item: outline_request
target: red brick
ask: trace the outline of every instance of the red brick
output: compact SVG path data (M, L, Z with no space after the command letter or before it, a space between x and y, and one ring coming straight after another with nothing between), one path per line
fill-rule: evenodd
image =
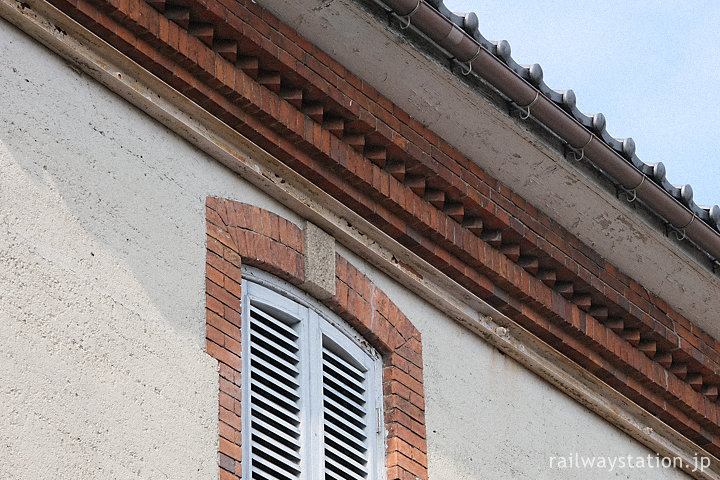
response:
M219 346L224 347L224 341L225 335L220 331L209 324L206 324L206 338L211 342L213 342Z
M222 303L227 306L235 309L240 310L240 298L233 295L223 288L219 286L208 280L206 282L206 292L211 296L218 300Z
M242 298L242 289L241 284L237 282L230 277L224 276L224 281L223 286L226 291L238 298Z
M206 278L218 285L222 287L224 279L225 278L223 274L215 268L208 264L206 266Z
M206 295L206 307L208 311L213 312L219 315L224 315L224 307L222 303L218 300L211 296Z
M424 465L422 465L411 458L405 456L399 452L391 452L387 454L387 465L397 466L410 473L414 476L420 476L424 475L426 470Z
M224 363L219 363L219 372L220 376L229 382L240 386L241 380L241 372L236 370Z
M224 438L233 443L240 444L241 442L241 432L237 430L223 421L219 421L219 431L220 437Z
M411 430L399 423L387 423L388 438L398 437L415 448L425 453L426 453L426 442L424 432L418 432Z
M239 477L232 473L226 470L222 469L220 469L220 471L219 476L220 480L239 480ZM235 473L238 473L237 469Z
M242 362L240 357L232 353L223 347L212 342L207 342L207 353L219 361L226 364L231 367L237 370L242 370Z
M237 460L242 460L242 451L241 447L223 438L220 438L219 447L219 451L224 454L228 456Z
M238 383L240 379L236 377L234 381L231 381L224 378L220 378L219 383L219 387L220 391L224 392L233 398L237 400L241 400L241 389Z

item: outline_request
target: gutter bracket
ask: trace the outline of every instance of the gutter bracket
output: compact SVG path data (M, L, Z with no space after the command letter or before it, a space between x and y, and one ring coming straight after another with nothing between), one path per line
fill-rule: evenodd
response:
M570 143L566 142L564 144L564 155L567 159L569 153L572 153L575 161L579 162L585 158L585 149L592 141L595 137L595 135L591 133L589 138L587 142L581 147L573 147ZM617 197L617 191L616 194Z
M563 155L568 161L572 160L576 162L582 161L585 157L583 148L577 148L568 143L563 143ZM617 189L620 185L616 185L616 197L618 197Z
M665 234L669 237L671 232L674 233L675 237L678 241L684 241L687 237L686 232L684 227L680 228L676 227L670 223L665 223Z
M417 3L413 10L407 14L403 16L398 16L401 22L400 29L404 30L408 29L411 25L411 18L420 8L422 4L422 0L417 0ZM405 23L402 23L404 19Z
M616 187L616 197L620 199L620 194L621 192L625 194L626 199L629 203L633 203L637 198L637 190L644 182L647 177L643 174L640 183L635 187L631 188L627 188L620 184L616 184L615 189ZM684 228L682 230L684 233ZM666 233L667 236L667 230Z
M461 62L464 68L465 63L467 66L467 71L463 68L461 71L462 75L465 76L469 75L472 71L472 62L481 54L482 48L482 47L478 45L478 47L477 51L473 56L472 58L465 62Z
M529 104L525 105L520 105L513 101L509 101L509 107L515 110L519 112L519 118L523 120L529 119L531 115L531 108L538 100L540 96L540 91L538 90L535 97ZM513 110L511 110L511 115L512 113Z

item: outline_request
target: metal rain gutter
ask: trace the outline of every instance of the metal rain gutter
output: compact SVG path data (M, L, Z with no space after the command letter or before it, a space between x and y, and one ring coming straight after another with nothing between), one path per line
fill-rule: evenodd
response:
M551 91L542 80L542 71L538 64L526 69L527 79L521 76L508 65L512 61L509 44L502 42L496 45L486 41L479 42L435 8L422 0L381 0L408 25L412 25L467 66L466 72L473 71L530 115L543 124L580 154L584 156L671 225L678 234L678 240L687 238L716 260L720 259L720 234L704 221L701 216L708 217L716 224L720 218L720 210L716 205L703 213L697 205L691 210L665 190L674 188L688 205L692 203L692 189L688 184L680 189L670 186L665 177L665 169L662 163L651 165L644 164L634 155L635 147L633 139L615 140L605 130L605 120L601 113L589 118L575 108L575 97L573 91L561 92ZM548 97L553 96L575 115L588 119L581 123ZM627 160L607 143L612 143L628 157ZM464 20L477 23L477 17L471 14ZM644 166L645 174L634 163ZM537 89L530 81L541 86Z

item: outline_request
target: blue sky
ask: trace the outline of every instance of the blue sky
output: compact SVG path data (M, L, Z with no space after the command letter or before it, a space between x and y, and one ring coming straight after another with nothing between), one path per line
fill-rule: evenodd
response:
M512 48L513 58L521 64L539 63L543 67L545 81L551 88L559 90L573 89L577 96L579 109L588 114L603 112L609 133L618 138L633 137L637 146L637 155L646 163L663 162L667 168L669 182L676 184L692 184L695 202L701 205L720 204L720 88L717 80L720 75L720 2L619 1L609 0L598 2L555 0L551 1L446 0L445 4L455 12L474 11L478 16L481 33L491 41L508 40Z

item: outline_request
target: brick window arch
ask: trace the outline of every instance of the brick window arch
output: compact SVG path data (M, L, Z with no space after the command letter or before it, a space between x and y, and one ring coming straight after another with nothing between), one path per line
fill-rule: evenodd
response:
M219 362L219 465L221 480L237 480L242 477L241 405L242 396L241 383L242 362L241 333L242 265L253 266L298 286L305 281L305 259L303 230L291 222L273 213L255 206L209 196L206 203L207 254L206 280L207 352ZM420 334L413 324L371 280L340 255L335 256L335 294L322 302L363 336L382 356L382 376L384 420L386 429L386 469L389 480L427 480L427 457L422 366L422 346Z

